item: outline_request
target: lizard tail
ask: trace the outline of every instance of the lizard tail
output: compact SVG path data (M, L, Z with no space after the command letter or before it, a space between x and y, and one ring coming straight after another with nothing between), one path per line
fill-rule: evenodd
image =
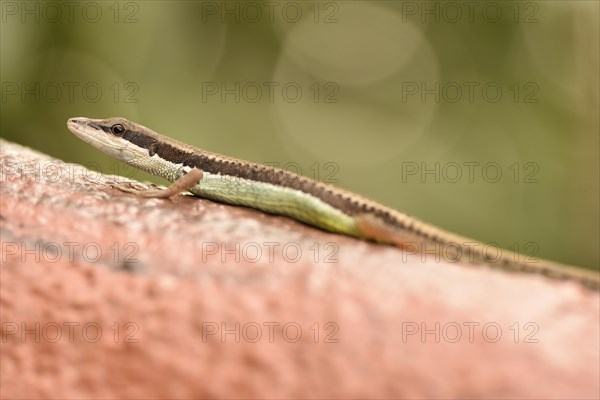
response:
M409 224L402 225L402 219L409 220L402 215L397 216L397 224L386 223L372 214L362 214L357 217L357 226L361 237L383 243L390 244L402 249L410 254L421 254L422 258L432 257L437 261L442 260L473 265L484 265L508 271L539 274L552 279L573 281L595 291L600 291L600 273L593 271L545 260L538 259L490 245L447 232L433 226L411 218Z

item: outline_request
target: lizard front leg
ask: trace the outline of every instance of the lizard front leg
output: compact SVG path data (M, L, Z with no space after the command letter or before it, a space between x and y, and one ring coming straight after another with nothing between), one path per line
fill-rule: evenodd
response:
M162 189L152 189L140 190L127 187L120 185L113 185L113 187L122 191L135 194L143 197L152 198L168 198L189 190L200 182L203 177L203 172L199 169L195 168L183 175L173 182L166 188Z

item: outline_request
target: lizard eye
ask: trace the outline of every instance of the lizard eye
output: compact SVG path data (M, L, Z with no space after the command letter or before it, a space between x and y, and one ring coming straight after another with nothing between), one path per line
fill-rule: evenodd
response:
M119 124L112 125L111 132L115 135L120 136L124 134L125 133L125 129L123 125Z

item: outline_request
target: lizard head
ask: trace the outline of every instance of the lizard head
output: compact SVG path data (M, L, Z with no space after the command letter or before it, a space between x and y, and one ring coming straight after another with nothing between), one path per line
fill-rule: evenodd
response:
M117 159L126 162L133 162L141 157L147 157L151 148L158 142L159 136L158 134L145 127L122 118L94 119L84 118L79 117L69 119L67 123L68 129L78 137L96 148Z
M79 117L68 119L67 126L69 130L81 139L114 158L156 175L169 179L178 177L182 171L190 170L189 166L184 165L190 156L190 152L185 145L175 140L159 134L146 127L122 118L92 119Z

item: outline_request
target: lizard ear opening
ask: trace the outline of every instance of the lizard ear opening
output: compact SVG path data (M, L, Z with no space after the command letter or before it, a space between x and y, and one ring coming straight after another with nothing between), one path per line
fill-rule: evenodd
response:
M150 145L148 149L148 153L150 157L154 156L156 154L158 147L158 143L154 143Z

